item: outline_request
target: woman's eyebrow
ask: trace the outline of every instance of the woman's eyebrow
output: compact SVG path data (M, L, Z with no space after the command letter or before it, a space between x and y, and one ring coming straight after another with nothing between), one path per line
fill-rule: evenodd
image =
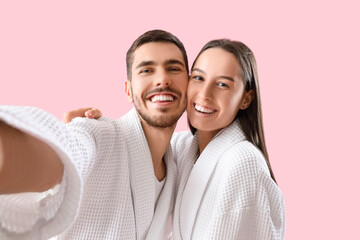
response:
M235 82L234 78L229 76L223 75L219 75L221 76L217 76L217 79L226 79L230 81ZM195 71L203 74L206 75L205 71L202 70L198 68L194 68L192 71L194 72Z
M201 73L205 75L206 75L205 71L202 70L198 68L194 68L193 70L192 68L192 71L196 71Z
M217 77L219 78L226 79L230 81L235 82L234 78L228 76L222 75Z

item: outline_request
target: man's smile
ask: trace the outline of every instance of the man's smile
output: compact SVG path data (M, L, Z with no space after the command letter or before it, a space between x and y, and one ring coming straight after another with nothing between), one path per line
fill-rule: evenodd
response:
M150 95L147 99L151 101L152 102L172 102L177 98L173 95L168 93L163 93L159 94L154 94Z

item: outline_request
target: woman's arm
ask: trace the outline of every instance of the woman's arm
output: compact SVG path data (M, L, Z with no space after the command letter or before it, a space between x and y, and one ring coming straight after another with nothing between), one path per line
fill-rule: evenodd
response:
M102 112L98 109L89 107L87 108L81 108L67 112L64 114L63 121L64 123L68 123L73 119L77 117L83 117L97 119L101 117L102 116Z

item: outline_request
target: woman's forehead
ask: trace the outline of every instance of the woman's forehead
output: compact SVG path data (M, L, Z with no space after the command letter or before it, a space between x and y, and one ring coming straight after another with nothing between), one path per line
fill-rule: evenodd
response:
M238 61L235 56L231 53L227 51L220 48L210 48L201 53L197 59L194 65L193 70L200 71L206 74L225 75L223 74L235 76L237 75L242 76L242 70L240 65Z

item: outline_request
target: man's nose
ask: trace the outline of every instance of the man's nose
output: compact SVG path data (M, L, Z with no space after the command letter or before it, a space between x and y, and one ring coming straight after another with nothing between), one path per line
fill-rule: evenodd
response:
M156 87L165 86L170 86L172 81L171 78L168 73L164 70L165 71L160 71L156 74L155 85Z

